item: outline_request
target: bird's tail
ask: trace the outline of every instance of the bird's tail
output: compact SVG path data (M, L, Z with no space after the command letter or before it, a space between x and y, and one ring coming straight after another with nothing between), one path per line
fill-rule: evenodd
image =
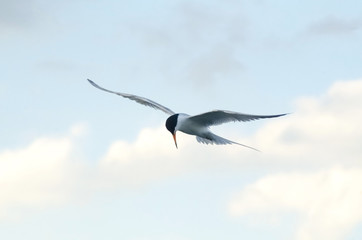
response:
M253 150L260 152L258 149L242 144L226 139L210 132L204 137L196 136L197 141L200 143L214 145L212 144L221 145L236 144L241 146L246 147Z

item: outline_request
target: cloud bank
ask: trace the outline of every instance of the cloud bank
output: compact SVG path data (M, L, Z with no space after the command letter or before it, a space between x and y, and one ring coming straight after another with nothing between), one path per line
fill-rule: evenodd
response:
M267 146L268 152L273 155L274 163L285 169L293 169L293 173L287 172L266 176L244 188L230 203L229 207L231 215L249 217L282 215L286 213L298 213L298 224L294 239L302 240L313 239L344 239L351 229L362 222L362 209L360 205L362 198L362 150L360 146L362 138L362 128L360 124L362 120L362 111L359 106L362 102L362 80L344 82L337 82L322 97L298 99L296 106L296 111L290 118L267 124L258 134L257 138L262 146Z
M282 215L288 212L297 213L300 221L295 234L295 239L301 240L314 239L344 239L345 235L359 223L362 222L362 209L360 206L362 199L362 168L355 168L355 169L339 167L335 167L327 170L323 170L312 173L283 173L264 177L256 182L247 186L242 192L232 200L230 204L230 213L235 216L261 215L265 218L269 216L271 218L276 215Z
M79 173L83 172L82 168L84 167L79 161L75 159L74 150L76 137L82 133L84 128L79 125L75 125L72 129L70 133L63 137L42 137L35 140L27 146L23 148L12 150L8 150L0 152L0 184L1 188L0 195L0 218L15 218L20 217L22 209L41 209L67 203L71 198L75 191L79 190L79 184L77 181Z

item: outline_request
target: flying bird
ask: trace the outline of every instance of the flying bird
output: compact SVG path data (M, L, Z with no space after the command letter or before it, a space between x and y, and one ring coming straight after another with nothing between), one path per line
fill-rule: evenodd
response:
M130 94L112 91L99 86L91 80L87 79L91 85L101 90L121 96L137 102L138 103L162 111L171 116L167 118L165 125L168 130L172 135L177 149L176 132L179 131L191 135L195 135L196 139L199 143L208 144L224 145L229 144L236 144L258 151L260 151L252 147L226 139L215 134L210 131L210 126L218 125L229 122L245 122L259 119L280 117L287 114L267 115L257 115L245 114L231 111L221 110L215 110L192 116L184 113L175 113L170 109L158 103L146 98Z

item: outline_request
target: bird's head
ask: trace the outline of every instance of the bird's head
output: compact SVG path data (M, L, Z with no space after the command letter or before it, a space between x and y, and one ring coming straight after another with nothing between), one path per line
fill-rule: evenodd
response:
M167 127L168 131L170 131L173 136L173 138L177 149L176 132L177 131L176 128L178 118L178 114L175 114L171 116L166 120L166 129Z

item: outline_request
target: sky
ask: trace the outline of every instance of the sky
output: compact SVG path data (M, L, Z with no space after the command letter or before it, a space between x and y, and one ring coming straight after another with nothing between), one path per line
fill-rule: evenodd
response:
M110 1L72 1L14 0L0 2L0 207L0 238L9 240L28 239L122 239L126 240L273 239L311 240L315 239L352 240L362 239L362 68L362 31L361 0L330 1L207 0ZM171 135L164 126L167 115L123 98L100 91L89 84L87 78L108 89L147 97L177 112L192 114L221 109L253 114L270 114L291 113L283 117L244 123L232 123L212 128L218 135L260 149L261 153L237 145L215 146L198 144L194 136L177 133L179 149L176 149Z

